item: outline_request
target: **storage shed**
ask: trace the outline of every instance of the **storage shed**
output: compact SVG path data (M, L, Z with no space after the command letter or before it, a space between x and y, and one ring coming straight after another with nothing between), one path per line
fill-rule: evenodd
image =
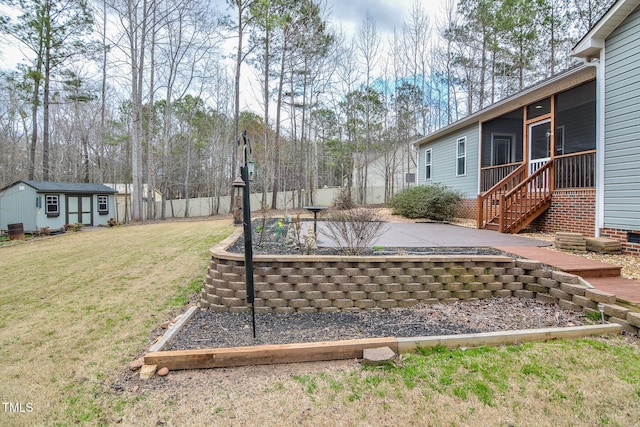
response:
M86 226L106 225L115 214L115 196L116 190L101 184L49 182L24 180L14 183L0 190L0 230L8 230L8 224L22 223L24 231L28 233L38 232L47 226L50 231L62 230L66 224L80 223Z

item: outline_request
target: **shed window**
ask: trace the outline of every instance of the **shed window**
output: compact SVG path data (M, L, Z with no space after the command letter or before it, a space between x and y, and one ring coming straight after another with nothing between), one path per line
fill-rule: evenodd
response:
M432 149L426 149L425 152L425 180L431 180L432 178Z
M98 213L101 214L108 214L109 211L108 206L108 196L106 195L99 195L97 196L98 206Z
M457 139L457 145L456 168L456 175L461 176L466 174L466 137Z
M45 212L47 216L60 216L59 195L52 195L48 194L50 195L46 195L46 199Z

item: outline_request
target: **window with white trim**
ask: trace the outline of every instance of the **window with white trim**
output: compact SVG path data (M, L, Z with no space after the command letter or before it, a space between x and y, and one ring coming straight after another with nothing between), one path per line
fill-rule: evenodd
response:
M107 214L109 213L108 204L108 196L106 195L99 195L97 196L98 208L98 213L101 214Z
M456 175L461 176L466 175L466 137L458 138L457 142L456 165Z
M47 194L45 198L45 214L48 216L60 216L59 195Z
M432 179L432 149L430 148L425 150L425 180L428 180L427 181Z

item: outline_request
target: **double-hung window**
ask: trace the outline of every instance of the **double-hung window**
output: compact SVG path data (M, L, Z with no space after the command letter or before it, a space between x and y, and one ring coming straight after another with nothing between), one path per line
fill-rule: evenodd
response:
M45 214L48 216L60 216L59 195L47 194L45 197Z
M466 175L466 137L458 138L457 142L456 165L456 175L461 176Z
M425 150L425 157L424 155L425 163L425 180L428 181L432 179L432 149L430 148Z

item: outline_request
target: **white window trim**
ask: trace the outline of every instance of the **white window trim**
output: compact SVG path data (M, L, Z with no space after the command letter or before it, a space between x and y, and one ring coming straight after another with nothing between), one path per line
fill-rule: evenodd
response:
M98 209L97 210L99 214L108 214L109 212L109 200L108 195L97 195L97 205ZM100 207L101 203L100 202L101 197L105 199L105 203L106 209L101 210Z
M425 181L432 181L433 169L433 152L432 148L426 148L424 152L424 159L425 163L424 167L425 177ZM430 160L428 163L427 160L427 153L429 153ZM430 172L429 176L427 176L427 167L429 168Z
M564 155L565 153L565 125L561 125L556 128L555 140L554 142L555 147L556 155Z
M512 133L496 133L492 132L491 137L491 160L492 166L497 166L494 164L495 148L495 140L501 137L509 137L511 141L510 156L509 163L514 163L516 156L516 135Z
M467 138L466 136L457 139L455 149L456 159L455 164L456 176L458 177L462 176L466 176L467 164L466 158L467 156ZM460 174L458 168L459 159L464 158L464 171ZM464 143L464 151L463 156L459 155L459 146L461 142Z
M45 214L51 216L59 216L60 214L60 196L57 194L46 194L45 197ZM55 198L56 200L56 205L57 209L54 211L49 210L50 205L48 199L51 198Z

